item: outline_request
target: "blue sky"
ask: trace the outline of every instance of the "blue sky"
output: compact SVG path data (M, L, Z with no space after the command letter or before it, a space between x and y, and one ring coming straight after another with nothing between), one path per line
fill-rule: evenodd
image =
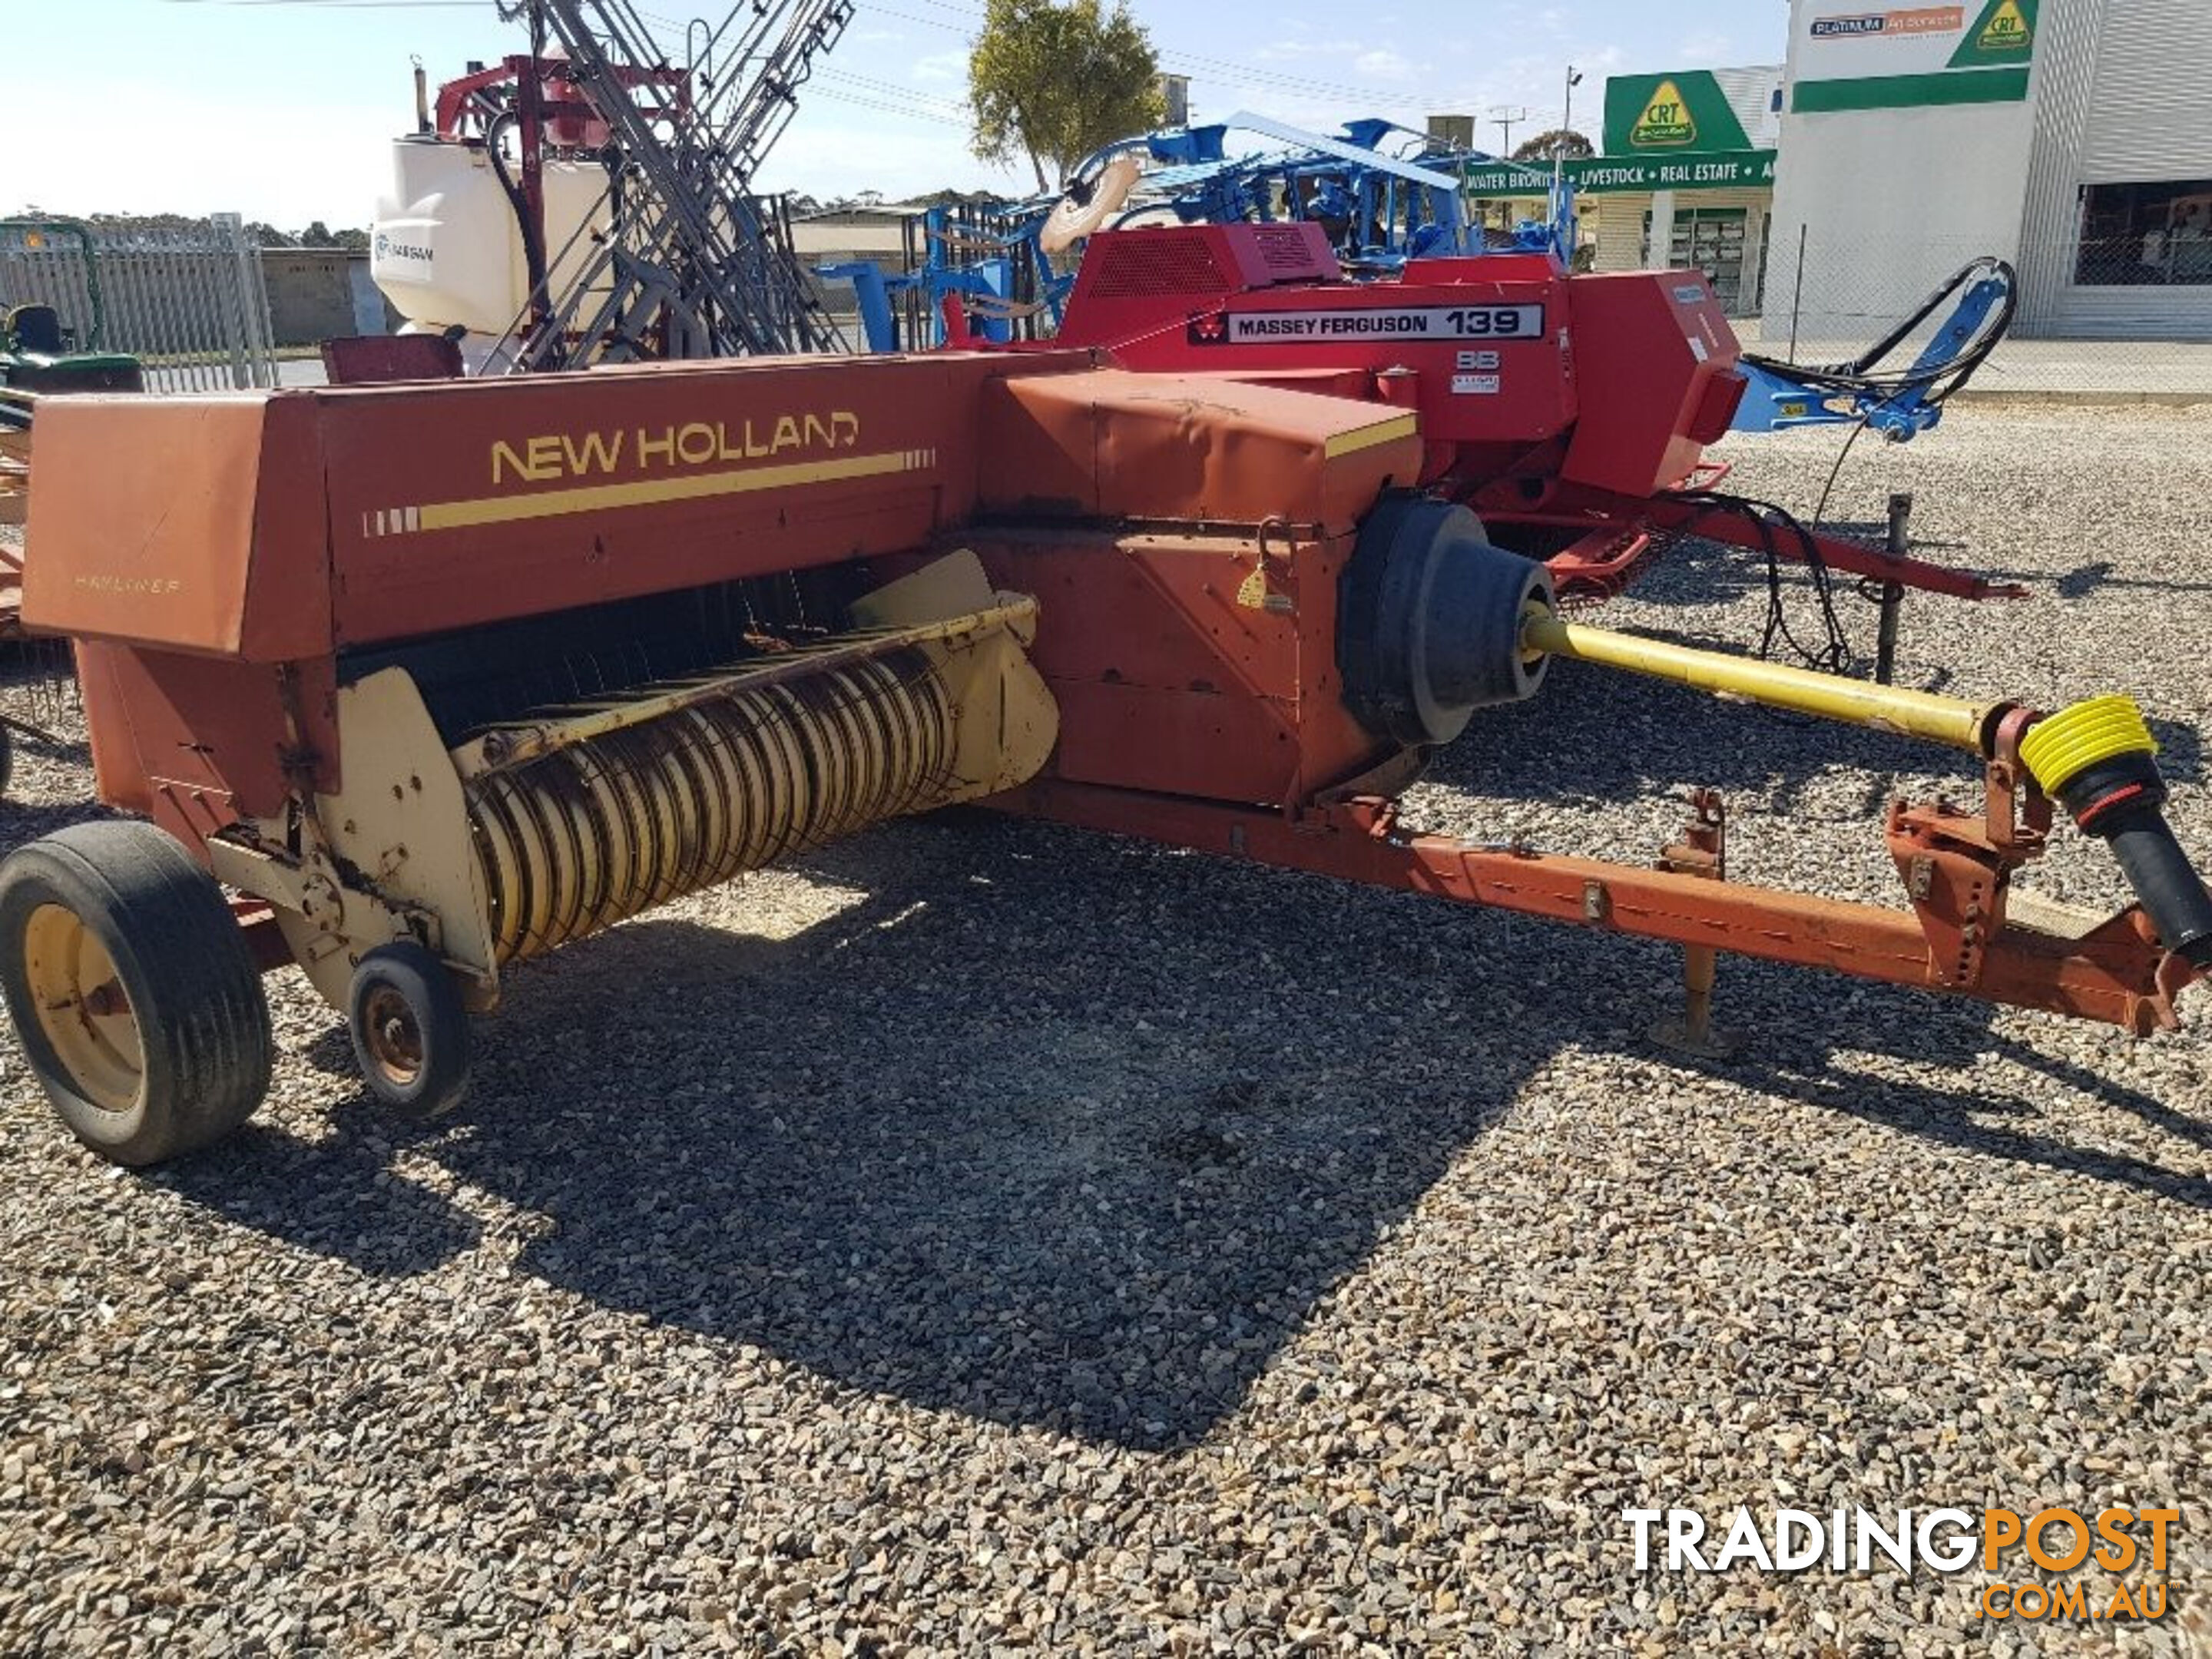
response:
M435 81L460 74L464 62L521 50L520 31L500 23L489 0L0 0L15 74L6 94L14 141L0 169L0 210L35 204L52 212L237 210L294 229L318 217L333 227L367 224L386 173L389 140L411 123L410 55L419 55ZM1374 9L1322 0L1132 0L1170 70L1190 75L1195 119L1245 108L1325 131L1356 115L1382 114L1416 125L1432 110L1490 115L1500 105L1532 112L1516 140L1556 121L1568 62L1588 71L1577 94L1577 125L1594 131L1606 74L1781 61L1787 14L1785 0L1384 0ZM855 21L808 88L763 183L827 196L875 187L894 197L941 186L1024 185L968 155L962 107L965 55L983 0L860 0ZM692 15L681 0L640 0L641 9L665 19ZM708 0L696 9L720 15L730 0Z

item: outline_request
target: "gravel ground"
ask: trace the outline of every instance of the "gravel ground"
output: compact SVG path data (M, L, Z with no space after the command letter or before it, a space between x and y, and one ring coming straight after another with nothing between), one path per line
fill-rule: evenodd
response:
M148 1177L108 1170L66 1139L0 1036L0 1642L12 1650L954 1650L1990 1651L2185 1650L2211 1632L2212 997L2193 993L2198 1030L2152 1041L1784 969L1726 963L1723 1012L1752 1042L1736 1066L1686 1069L1638 1038L1674 994L1667 951L972 815L906 824L646 918L516 976L459 1121L407 1132L362 1100L339 1023L291 973L270 981L283 1054L272 1101L238 1143ZM1907 450L1860 447L1837 505L1870 520L1890 487L1920 491L1919 533L2036 585L2024 605L1907 604L1906 678L1968 694L2138 692L2160 717L2184 839L2212 852L2212 800L2194 727L2212 728L2203 623L2212 585L2212 411L1966 411ZM1877 815L1892 783L1972 782L1887 739L1802 726L1566 667L1536 705L1482 721L1410 802L1428 825L1644 859L1680 822L1682 785L1729 793L1735 874L1889 900ZM1951 1577L1636 1574L1621 1509L2178 1504L2174 1618L2154 1632L1982 1623L1978 1569ZM1764 586L1742 556L1685 549L1610 621L1739 643L1755 632ZM84 757L25 749L0 845L85 815ZM1741 487L1808 509L1834 445L1808 435L1729 446ZM2075 900L2117 896L2101 850L2068 838L2038 884Z

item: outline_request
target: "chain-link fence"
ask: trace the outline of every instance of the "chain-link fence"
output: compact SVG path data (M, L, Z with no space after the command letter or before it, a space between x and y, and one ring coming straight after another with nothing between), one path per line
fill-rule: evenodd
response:
M2100 236L2004 250L2016 270L2015 315L2009 336L1973 383L1977 389L2212 396L2212 238ZM1850 359L1905 320L1958 271L1993 250L1969 235L1936 232L1905 238L1843 238L1830 234L1784 235L1778 232L1738 276L1737 330L1749 348L1775 357L1821 364ZM1953 313L1948 303L1911 331L1900 349L1906 362Z
M52 306L66 345L71 349L128 353L142 360L147 391L167 393L276 386L277 379L268 301L259 256L237 215L220 214L197 223L125 232L88 228L70 221L0 222L0 310L27 303Z

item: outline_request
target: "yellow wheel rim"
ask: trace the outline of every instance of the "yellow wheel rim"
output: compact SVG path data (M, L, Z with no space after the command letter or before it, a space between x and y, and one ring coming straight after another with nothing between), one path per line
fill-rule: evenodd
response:
M46 903L33 912L26 927L24 944L26 974L42 1031L76 1090L100 1110L127 1112L137 1104L144 1085L144 1050L139 1024L106 949L77 915L62 906Z

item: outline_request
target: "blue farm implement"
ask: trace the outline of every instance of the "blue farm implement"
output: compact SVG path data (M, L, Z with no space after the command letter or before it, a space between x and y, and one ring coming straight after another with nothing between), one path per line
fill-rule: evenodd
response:
M2016 278L2012 266L2001 260L1985 257L1963 267L1881 340L1851 362L1826 366L1800 364L1746 354L1739 364L1748 383L1734 422L1735 429L1753 432L1784 431L1814 426L1859 423L1891 441L1906 441L1939 422L1946 399L1965 387L2002 338L2014 314ZM1896 364L1915 335L1941 317L1910 363Z

